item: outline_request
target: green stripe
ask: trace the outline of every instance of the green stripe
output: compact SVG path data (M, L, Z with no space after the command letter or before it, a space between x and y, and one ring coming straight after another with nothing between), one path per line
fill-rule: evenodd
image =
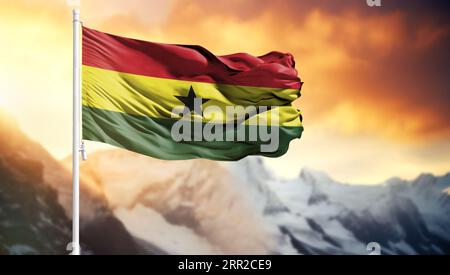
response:
M205 158L215 160L237 160L249 155L261 155L271 157L277 157L282 155L287 151L290 141L301 136L303 127L278 127L279 131L279 146L277 151L269 153L260 151L262 142L260 138L256 141L184 141L176 142L172 139L171 130L176 120L161 118L153 118L142 116L131 115L123 113L83 106L83 139L102 142L142 154L161 159L172 160L176 160L198 158ZM262 127L251 125L241 125L248 132L251 127ZM231 129L235 135L237 130ZM225 136L227 131L223 131Z

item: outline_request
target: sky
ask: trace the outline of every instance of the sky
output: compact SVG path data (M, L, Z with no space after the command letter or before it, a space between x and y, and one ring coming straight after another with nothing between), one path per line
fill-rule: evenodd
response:
M283 177L296 177L303 166L324 171L337 180L353 183L377 183L394 176L412 179L423 171L442 175L450 170L450 80L448 76L450 60L450 36L449 1L403 0L384 0L381 7L368 7L365 0L216 0L91 0L81 2L81 17L85 26L124 36L158 42L201 45L218 55L240 52L262 55L273 50L292 53L296 60L296 67L304 84L301 98L294 103L302 110L305 130L301 139L293 141L287 154L280 158L264 160L272 170ZM26 133L45 147L59 160L71 153L71 101L72 39L71 12L65 0L0 0L0 32L2 39L0 46L0 108L10 113ZM86 145L90 151L104 147L90 142Z

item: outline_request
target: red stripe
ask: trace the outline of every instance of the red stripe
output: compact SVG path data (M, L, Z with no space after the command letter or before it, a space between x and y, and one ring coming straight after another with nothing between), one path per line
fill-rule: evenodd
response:
M296 71L294 57L290 54L285 54L278 52L271 52L263 56L255 57L244 53L240 53L223 56L216 56L204 48L199 46L175 45L150 42L121 37L83 27L83 64L88 66L146 76L202 82L273 88L284 88L301 89L301 83Z

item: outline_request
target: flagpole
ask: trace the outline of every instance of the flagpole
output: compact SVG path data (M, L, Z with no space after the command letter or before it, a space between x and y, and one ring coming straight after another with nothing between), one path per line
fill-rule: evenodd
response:
M79 226L79 171L80 149L80 74L80 13L78 7L73 8L73 85L73 135L72 140L73 144L72 157L72 181L73 187L72 200L73 198L72 207L72 251L71 255L80 255Z

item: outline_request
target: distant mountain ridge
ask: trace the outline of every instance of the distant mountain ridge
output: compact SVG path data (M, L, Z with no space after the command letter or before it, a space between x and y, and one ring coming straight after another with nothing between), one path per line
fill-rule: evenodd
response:
M248 157L240 161L223 165L208 160L168 161L157 160L122 150L91 153L91 161L83 164L82 171L90 171L91 175L104 190L115 213L131 233L169 253L190 253L194 254L223 253L292 254L368 254L367 243L379 242L382 254L446 254L450 252L449 238L446 233L450 228L450 210L448 189L450 185L450 174L440 177L424 174L410 182L395 177L380 185L350 185L337 182L324 173L304 168L298 178L290 180L280 179L267 169L260 157ZM159 236L163 232L172 232L163 238ZM214 208L215 214L209 215Z
M88 162L82 162L81 238L85 253L108 254L368 254L367 247L368 242L379 242L382 254L450 254L450 174L439 177L424 173L411 182L394 177L379 186L351 185L336 182L324 173L304 168L297 178L288 180L277 177L265 166L262 157L248 157L240 161L226 164L206 160L168 161L154 159L123 150L91 152ZM53 159L43 147L27 138L12 121L0 113L0 245L0 254L66 254L65 246L71 239L70 217L71 211L71 176L66 164Z
M395 178L389 180L383 184L374 186L341 184L333 180L325 174L309 169L303 169L298 178L291 180L281 180L271 176L259 158L248 158L241 163L231 165L230 169L238 177L245 177L249 188L258 193L257 200L263 203L264 215L268 221L278 227L280 231L279 239L288 236L290 244L300 254L367 254L366 245L371 242L379 242L383 254L450 254L450 197L448 193L450 186L450 173L438 178L424 173L411 182ZM286 210L282 211L267 211L271 209ZM260 190L271 190L270 193Z

